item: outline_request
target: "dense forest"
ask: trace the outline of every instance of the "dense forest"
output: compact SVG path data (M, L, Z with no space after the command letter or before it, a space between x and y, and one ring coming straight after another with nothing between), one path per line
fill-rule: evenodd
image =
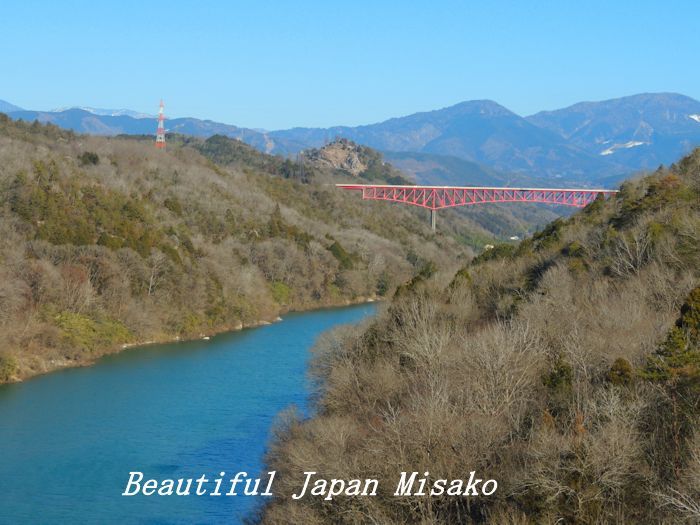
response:
M313 368L317 389L315 416L305 421L292 411L281 417L266 461L278 474L277 495L260 515L263 523L396 523L534 523L698 523L700 517L700 149L677 164L623 184L617 198L596 201L574 216L557 220L517 245L500 245L480 255L454 273L424 271L399 288L381 314L360 331L339 327L316 345ZM393 493L401 471L429 472L429 479L467 479L471 471L498 481L498 490L491 496L394 497ZM302 485L304 471L315 471L321 479L379 479L379 490L375 497L336 496L331 502L320 497L290 498Z
M170 135L166 151L155 150L152 137L101 138L74 134L51 125L15 122L0 114L0 382L16 380L64 366L88 363L100 355L134 343L195 337L273 320L284 311L345 304L383 296L439 258L447 267L459 265L472 253L465 241L476 236L489 240L490 233L454 213L444 216L440 235L431 233L424 211L379 203L358 203L358 196L335 190L333 183L348 180L350 174L315 164L262 154L237 140L216 136L206 140ZM373 153L370 176L375 179L392 174Z

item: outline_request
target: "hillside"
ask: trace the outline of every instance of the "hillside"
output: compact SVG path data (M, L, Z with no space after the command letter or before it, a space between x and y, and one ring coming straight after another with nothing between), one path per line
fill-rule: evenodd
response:
M432 233L423 213L411 208L359 202L356 196L335 190L333 182L347 180L348 175L263 154L236 140L216 136L206 140L172 135L167 151L155 150L152 138L107 138L78 135L51 125L20 123L0 115L0 382L19 379L61 367L88 363L103 354L133 343L193 337L274 320L281 312L342 304L382 296L438 258L449 267L470 256L471 250L460 241L475 234L471 225L456 214L444 217L439 236Z
M399 289L381 315L361 330L338 329L317 345L313 367L318 393L315 416L303 421L291 411L280 420L266 466L279 472L277 495L260 516L263 523L592 523L696 523L700 517L700 288L700 149L672 167L624 184L616 199L596 201L568 219L559 219L517 246L501 245L482 254L454 274L424 272ZM319 497L290 498L302 485L303 471L317 471L316 479L378 479L376 497L335 496L331 503ZM466 480L473 470L479 479L496 479L499 487L491 497L447 496L436 480ZM437 487L434 497L394 497L401 471L428 473L428 488Z

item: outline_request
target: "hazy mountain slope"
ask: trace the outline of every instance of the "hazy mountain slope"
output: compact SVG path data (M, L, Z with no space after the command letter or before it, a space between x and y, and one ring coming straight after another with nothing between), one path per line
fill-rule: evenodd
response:
M505 185L515 177L497 171L467 160L452 156L415 152L384 152L384 157L395 166L410 176L419 184L452 185L479 185L488 186Z
M541 112L526 118L534 125L553 131L568 141L592 154L608 158L633 169L655 169L660 164L668 164L700 145L700 102L682 95L671 93L643 94L598 102L584 102L558 110Z
M545 187L554 183L564 187L583 184L580 180L562 178L555 181L547 177L540 177L519 173L499 171L477 163L451 156L416 152L383 152L385 158L395 166L412 177L417 183L422 184L476 186L518 186Z
M0 112L5 113L7 113L15 111L20 111L23 109L4 100L0 100Z

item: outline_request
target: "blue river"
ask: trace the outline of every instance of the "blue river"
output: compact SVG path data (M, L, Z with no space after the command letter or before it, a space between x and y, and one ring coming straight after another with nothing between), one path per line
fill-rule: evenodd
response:
M307 370L311 347L321 333L339 324L356 323L376 312L373 304L287 315L282 322L196 341L140 347L100 359L94 366L59 371L18 384L0 386L0 524L112 524L240 523L260 506L264 497L160 496L122 497L130 471L142 471L146 478L196 478L205 473L210 480L223 471L230 475L242 470L257 476L263 468L263 458L270 436L270 430L279 412L293 405L306 414L310 394Z

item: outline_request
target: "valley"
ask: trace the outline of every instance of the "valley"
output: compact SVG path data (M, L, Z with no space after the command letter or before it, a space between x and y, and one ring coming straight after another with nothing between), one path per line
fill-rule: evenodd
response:
M175 525L515 525L700 524L700 71L698 67L700 2L460 2L322 2L34 2L7 0L0 13L0 264L0 525Z
M335 189L334 184L353 175L309 162L303 166L261 153L237 140L217 136L206 140L183 137L171 139L166 152L155 150L151 139L90 137L48 125L18 123L0 115L0 327L0 382L15 381L58 368L88 364L102 355L141 342L196 338L275 320L281 313L379 299L438 258L448 269L474 253L467 240L479 236L487 243L494 235L456 214L445 215L439 236L433 234L423 214L415 210L358 203Z

